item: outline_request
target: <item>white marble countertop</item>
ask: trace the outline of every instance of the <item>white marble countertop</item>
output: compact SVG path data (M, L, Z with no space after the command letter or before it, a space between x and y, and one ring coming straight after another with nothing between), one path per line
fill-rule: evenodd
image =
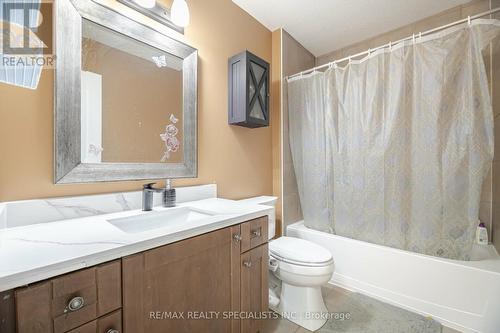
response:
M138 233L127 233L108 222L108 220L147 213L137 209L93 216L0 229L0 291L11 289L84 268L174 242L266 215L270 216L274 215L274 208L266 206L249 204L236 201L216 198L181 203L177 206L188 207L211 214L210 216L184 225L178 224ZM177 208L167 208L155 207L153 211L163 211Z

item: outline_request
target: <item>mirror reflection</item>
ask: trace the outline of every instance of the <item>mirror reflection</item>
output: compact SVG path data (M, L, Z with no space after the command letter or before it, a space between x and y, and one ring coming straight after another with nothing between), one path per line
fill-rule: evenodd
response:
M182 60L165 52L126 36L113 31L87 20L83 20L82 40L81 111L81 149L82 163L183 163L182 131L183 121Z

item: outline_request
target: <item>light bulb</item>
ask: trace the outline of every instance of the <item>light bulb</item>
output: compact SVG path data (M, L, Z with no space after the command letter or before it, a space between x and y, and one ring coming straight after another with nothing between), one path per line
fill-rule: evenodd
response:
M171 9L171 16L172 22L178 26L183 27L183 28L188 26L190 18L189 9L187 4L185 0L174 0Z
M156 0L134 0L136 3L142 7L147 8L151 8L155 7L156 3Z

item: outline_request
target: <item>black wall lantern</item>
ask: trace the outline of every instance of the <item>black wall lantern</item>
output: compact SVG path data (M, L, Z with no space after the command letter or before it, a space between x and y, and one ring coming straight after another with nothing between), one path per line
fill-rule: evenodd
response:
M229 107L228 114L229 124L253 128L268 126L269 122L269 63L247 51L245 51L234 56L229 59L228 70L229 76L228 80L229 86Z

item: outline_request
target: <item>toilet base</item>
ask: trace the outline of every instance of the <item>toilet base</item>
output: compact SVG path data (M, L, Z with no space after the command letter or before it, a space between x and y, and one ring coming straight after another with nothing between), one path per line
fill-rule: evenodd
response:
M283 282L282 284L280 302L278 308L278 312L285 318L300 326L312 331L314 331L322 327L327 321L328 310L325 306L320 286L312 287L296 286Z

